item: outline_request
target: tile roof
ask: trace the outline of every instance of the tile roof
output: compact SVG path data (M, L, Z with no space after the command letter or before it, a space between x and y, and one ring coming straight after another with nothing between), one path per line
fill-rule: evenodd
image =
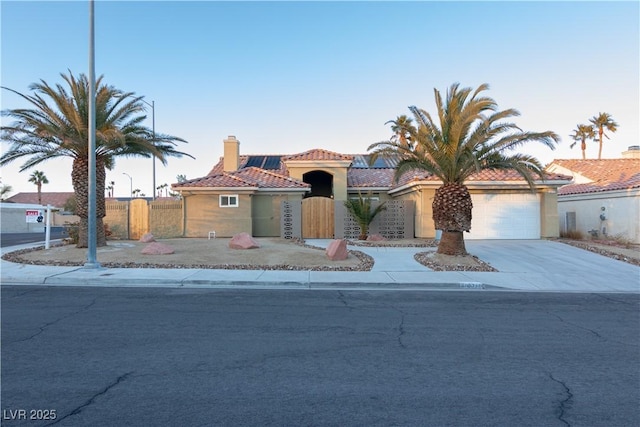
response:
M281 189L303 189L310 188L309 184L303 182L275 172L265 170L255 167L249 167L230 172L223 172L215 174L211 174L204 177L188 180L184 182L172 185L172 188L180 189L197 187L202 188L214 187L217 188L259 188L270 189L274 188Z
M320 160L331 160L348 161L353 160L354 156L352 155L347 155L338 153L323 149L313 149L302 153L285 156L281 157L283 161L296 160L309 160L313 161Z
M75 192L43 192L41 193L42 199L43 206L50 205L57 208L62 208L66 202L70 197L74 196ZM27 204L38 204L38 192L21 192L5 199L4 202Z
M640 188L640 159L634 158L623 158L619 159L588 159L584 160L574 159L564 159L554 160L550 165L556 165L581 175L591 181L587 183L571 184L561 187L558 191L559 195L590 193L598 192L623 190L635 188Z
M515 171L510 170L487 169L471 175L466 181L466 183L481 182L517 182L525 180ZM413 182L425 181L432 182L439 182L440 180L437 176L421 170L412 170L402 175L396 184L393 185L394 188L403 186ZM553 173L546 173L545 181L569 181L570 177L564 175ZM534 181L541 181L539 178L535 177Z
M239 160L239 169L234 172L226 172L237 177L243 176L240 172L251 168L277 174L282 177L289 177L289 172L284 163L287 160L352 160L352 165L348 168L347 183L348 188L396 188L415 181L426 181L439 182L438 178L423 171L418 170L405 173L396 183L393 179L398 159L380 157L373 165L369 166L370 154L342 154L320 149L314 149L302 153L290 155L240 155ZM234 181L220 181L223 174L224 164L222 156L206 177L187 181L191 187L196 186L202 187L223 186L213 184L226 183L231 185ZM522 177L514 171L492 170L484 170L479 173L472 175L468 181L523 181ZM280 169L266 171L262 169L246 166L250 158L263 157L281 157ZM570 177L558 174L548 173L547 180L560 180L569 181ZM216 177L214 181L206 178ZM286 188L284 187L269 187L273 188ZM173 185L178 189L178 185Z

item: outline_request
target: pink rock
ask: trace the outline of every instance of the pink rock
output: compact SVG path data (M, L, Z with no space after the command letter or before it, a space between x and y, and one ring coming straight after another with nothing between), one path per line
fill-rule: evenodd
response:
M154 242L156 241L152 233L146 233L141 237L139 241L143 243L149 243Z
M384 241L386 240L382 235L378 234L373 234L369 236L368 235L367 241Z
M244 232L236 235L230 240L229 244L229 248L234 249L251 249L260 247L259 243L251 236L248 233Z
M163 255L176 253L174 249L168 245L162 243L156 242L152 242L145 246L141 252L142 254L149 255Z
M348 255L347 244L346 240L341 239L331 240L326 250L326 253L329 259L333 261L342 260L347 259Z

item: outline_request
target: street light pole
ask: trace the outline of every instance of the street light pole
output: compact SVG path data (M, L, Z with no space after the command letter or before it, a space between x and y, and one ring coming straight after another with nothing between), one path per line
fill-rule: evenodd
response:
M152 163L152 183L153 187L152 196L152 200L156 200L156 158L153 154ZM154 141L153 143L155 147L155 101L152 101L151 104L143 100L141 101L148 105L152 108L152 136Z
M132 178L129 174L125 173L122 173L125 175L129 177L130 181L130 198L134 197L133 196L133 193Z

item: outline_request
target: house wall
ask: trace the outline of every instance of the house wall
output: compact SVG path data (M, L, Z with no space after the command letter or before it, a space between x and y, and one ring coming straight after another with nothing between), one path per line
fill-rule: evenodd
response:
M540 221L540 228L541 238L555 238L559 237L559 227L558 196L556 190L552 190L541 193L540 202L540 212L541 216Z
M277 237L281 235L281 206L283 201L302 201L302 194L255 194L252 199L252 228L254 237Z
M559 230L567 232L567 212L575 212L576 230L580 231L588 238L591 231L599 237L607 236L612 237L620 237L627 239L633 243L640 244L640 189L635 190L558 196ZM604 213L606 219L602 221L599 216ZM601 211L603 206L605 210Z
M435 196L435 189L422 187L417 191L401 195L396 199L403 200L412 201L415 207L414 214L414 218L415 228L414 232L416 238L423 238L432 239L436 237L436 232L432 216L432 207L433 199Z
M45 223L26 223L26 209L35 209L42 210L46 214L46 208L40 205L34 204L25 204L3 203L0 206L0 233L12 233L45 232ZM79 217L74 215L62 215L57 212L52 212L51 219L51 226L63 226L67 223L79 222Z
M200 195L186 195L183 200L184 206L184 237L208 237L208 231L216 231L216 237L231 237L238 233L245 232L251 235L253 231L252 210L252 195L248 194L242 194L223 192L225 193ZM239 199L238 207L219 207L219 194L237 194Z
M347 168L333 168L313 166L307 167L296 167L288 167L291 178L297 179L303 182L303 175L308 172L315 171L323 171L333 175L333 192L334 200L347 200Z

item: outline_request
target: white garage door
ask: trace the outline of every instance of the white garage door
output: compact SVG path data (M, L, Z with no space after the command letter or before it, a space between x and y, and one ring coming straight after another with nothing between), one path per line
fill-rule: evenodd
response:
M465 239L540 239L540 206L539 195L528 193L517 193L515 194L472 194L473 209L472 225L470 233L465 233Z

